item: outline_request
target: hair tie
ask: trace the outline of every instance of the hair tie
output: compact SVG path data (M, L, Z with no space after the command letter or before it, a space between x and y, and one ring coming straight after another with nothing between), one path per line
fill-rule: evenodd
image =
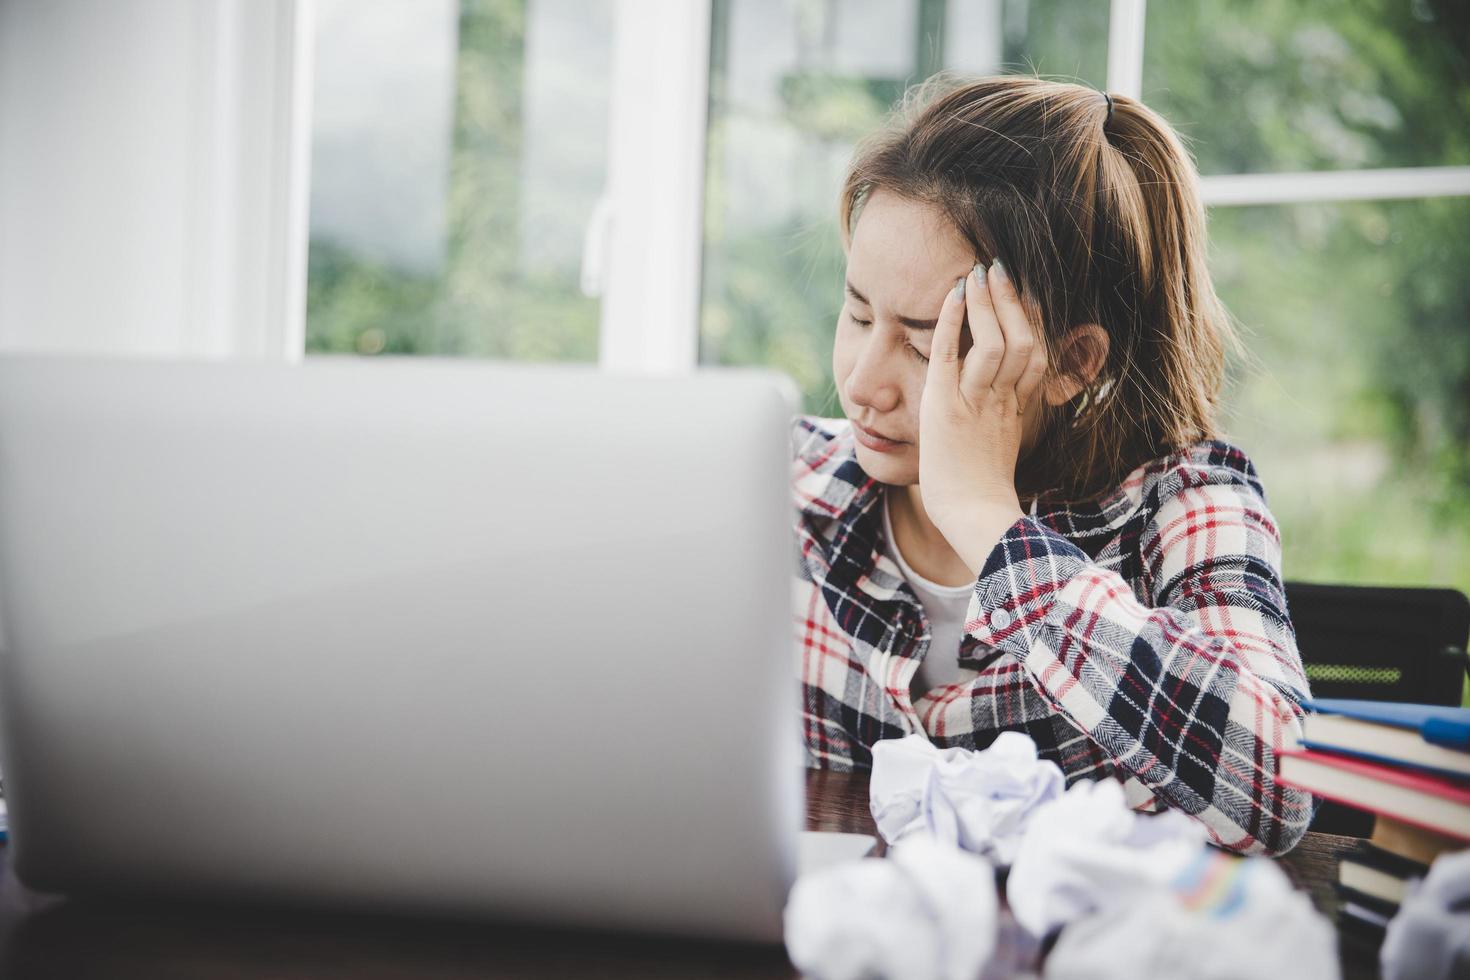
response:
M1107 114L1104 124L1104 128L1111 124L1113 113L1114 104L1109 93L1104 93L1107 106Z

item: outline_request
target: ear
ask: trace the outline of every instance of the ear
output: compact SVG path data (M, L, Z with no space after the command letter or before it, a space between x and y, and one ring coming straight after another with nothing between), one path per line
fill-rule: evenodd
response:
M1072 327L1058 346L1055 370L1043 386L1044 396L1049 406L1061 406L1072 400L1092 382L1105 365L1110 347L1108 333L1099 325L1092 322Z

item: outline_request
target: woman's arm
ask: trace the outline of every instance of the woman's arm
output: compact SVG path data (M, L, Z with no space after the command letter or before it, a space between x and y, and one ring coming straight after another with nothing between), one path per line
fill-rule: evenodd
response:
M1163 801L1198 818L1222 845L1239 851L1282 853L1298 842L1312 816L1312 796L1277 782L1277 751L1300 735L1300 700L1308 690L1286 611L1280 575L1280 539L1248 462L1222 444L1204 444L1198 453L1181 457L1148 488L1146 527L1125 528L1119 550L1142 561L1140 578L1154 584L1144 604L1122 576L1093 562L1081 549L1020 511L1014 483L1022 414L1035 404L1048 373L1045 353L1013 283L997 258L988 277L979 266L948 295L938 317L920 410L920 483L928 515L978 578L966 631L1015 657L1048 704ZM974 346L961 351L961 322L967 314Z
M1280 537L1248 465L1238 453L1214 443L1167 473L1157 486L1152 518L1138 528L1136 544L1123 547L1140 555L1151 594L1145 605L1119 574L1092 562L1082 550L1032 518L1017 520L994 547L980 572L966 630L1017 658L1050 704L1165 802L1198 818L1221 846L1244 852L1283 853L1301 838L1313 813L1311 795L1277 782L1277 751L1297 738L1307 684L1287 615L1280 573Z

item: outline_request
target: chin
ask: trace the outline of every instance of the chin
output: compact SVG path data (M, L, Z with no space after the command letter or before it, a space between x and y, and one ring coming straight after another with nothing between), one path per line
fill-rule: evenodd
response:
M857 460L864 471L871 477L881 483L898 486L904 486L917 483L918 479L917 467L911 460L913 446L909 446L900 452L892 453L882 453L871 450L859 443L855 447Z

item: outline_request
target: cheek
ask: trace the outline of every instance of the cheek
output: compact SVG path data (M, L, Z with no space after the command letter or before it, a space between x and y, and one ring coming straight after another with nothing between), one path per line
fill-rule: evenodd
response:
M856 354L856 349L850 338L846 336L846 331L840 321L834 335L832 351L832 368L834 380L840 385L849 373Z
M926 379L926 365L916 364L910 371L903 382L904 398L904 411L912 422L912 432L917 440L919 410Z

